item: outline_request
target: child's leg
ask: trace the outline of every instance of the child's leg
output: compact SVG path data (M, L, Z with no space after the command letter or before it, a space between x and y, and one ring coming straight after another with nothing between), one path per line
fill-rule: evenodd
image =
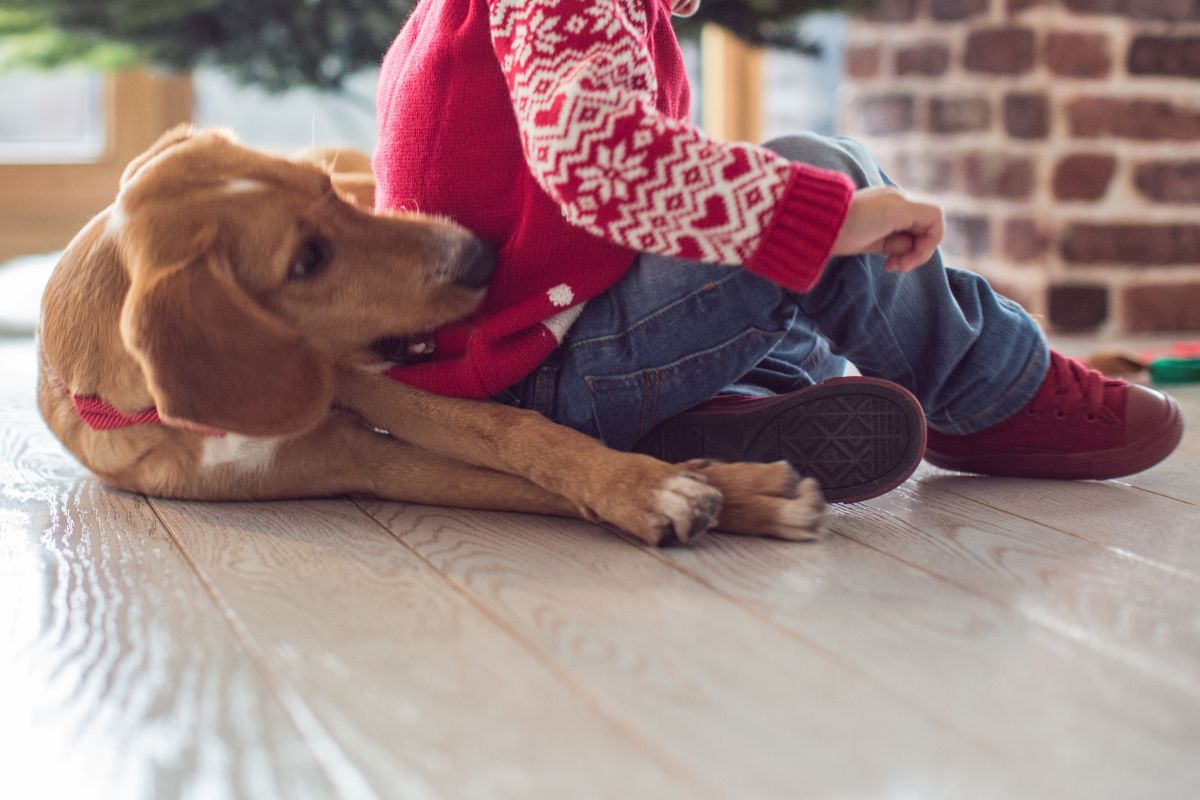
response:
M534 373L496 398L502 402L534 409L558 422L602 439L607 445L627 450L656 424L706 400L742 378L778 346L800 357L815 350L821 363L829 352L800 317L794 303L780 287L739 267L706 264L644 254L615 287L589 302L562 346ZM803 373L797 372L793 386L780 374L770 388L798 389L809 382Z
M882 256L866 255L831 259L819 284L811 292L793 298L801 311L832 344L834 352L844 355L866 375L882 377L905 386L920 400L932 428L951 433L973 433L1009 417L1031 400L1048 369L1048 351L1042 333L1031 317L1013 302L996 294L982 277L966 271L945 268L939 251L929 262L908 273L884 272ZM849 174L861 188L890 182L864 147L853 140L801 134L772 141L765 146L790 159Z
M846 370L847 360L832 352L830 342L818 333L808 319L798 314L793 319L785 335L771 351L734 384L724 389L723 393L751 396L766 396L791 392L843 375Z
M1168 456L1182 439L1183 419L1177 404L1161 392L1108 379L1080 363L1049 350L1038 327L1019 306L997 295L977 274L945 268L938 253L928 263L909 273L885 273L878 255L832 259L816 288L793 299L816 328L865 373L885 377L910 388L920 399L930 423L926 458L939 466L988 474L1066 479L1119 477L1147 469ZM768 145L786 157L847 173L862 187L888 182L868 152L852 140L797 135Z
M929 458L942 465L983 472L1058 477L1111 477L1144 469L1172 452L1183 428L1176 405L1158 392L1110 381L1048 350L1039 327L1018 305L996 294L981 276L945 267L939 254L910 273L887 273L878 255L833 258L813 291L795 296L742 269L645 255L617 286L590 302L564 344L542 368L497 399L529 407L618 448L629 449L654 427L741 381L787 392L839 372L842 364L823 348L849 358L865 374L896 382L917 396L931 425ZM890 395L873 411L848 395L837 402L861 409L854 426L869 433L842 436L835 411L825 414L807 401L788 407L788 419L781 423L778 404L723 416L721 434L738 425L758 443L777 438L783 455L756 451L755 458L792 457L793 453L839 451L862 462L848 465L857 474L839 489L846 497L869 496L908 474L920 409L898 389L875 388ZM777 140L767 145L788 158L847 173L862 187L889 182L867 150L852 140L803 135ZM654 431L657 444L698 424L694 415L683 415L675 432L664 432L676 419ZM736 445L704 446L703 454L724 459L749 458ZM882 435L881 415L909 433L890 440ZM812 465L814 474L844 471L845 462ZM817 428L823 440L798 439L790 432ZM890 466L882 463L894 455L902 461Z

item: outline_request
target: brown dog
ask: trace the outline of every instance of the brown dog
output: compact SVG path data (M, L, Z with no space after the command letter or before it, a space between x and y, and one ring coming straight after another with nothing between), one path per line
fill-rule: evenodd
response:
M445 398L414 389L379 375L380 345L420 347L421 334L470 314L480 303L493 262L486 245L450 221L411 214L376 215L352 201L370 203L370 176L330 174L318 164L279 159L241 147L223 132L175 129L127 167L115 203L90 222L68 247L46 291L40 337L40 408L51 429L84 465L116 487L158 496L210 500L278 499L362 493L400 501L575 516L611 523L649 543L690 539L712 526L733 533L808 540L819 534L823 502L814 481L800 480L787 464L666 463L641 455L622 453L537 415L495 403Z

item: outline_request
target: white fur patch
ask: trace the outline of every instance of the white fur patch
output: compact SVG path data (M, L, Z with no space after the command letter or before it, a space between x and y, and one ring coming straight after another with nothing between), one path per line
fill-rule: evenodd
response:
M797 497L786 502L780 506L777 518L776 529L773 533L777 537L794 541L806 541L824 539L828 532L824 525L824 513L826 505L818 483L813 478L805 478L798 487Z
M221 191L227 194L235 194L248 193L266 190L268 187L263 183L259 181L248 179L234 179L226 181Z
M716 489L690 475L675 475L667 480L654 494L654 510L660 515L668 518L681 538L686 537L698 518L712 514L709 524L716 523L715 511L719 505L720 495Z
M128 222L128 216L119 202L109 207L105 231L106 236L114 238L118 236Z
M276 451L282 439L278 438L249 437L230 433L223 436L211 436L205 438L201 465L203 469L212 469L227 465L236 465L241 472L265 472L273 462Z

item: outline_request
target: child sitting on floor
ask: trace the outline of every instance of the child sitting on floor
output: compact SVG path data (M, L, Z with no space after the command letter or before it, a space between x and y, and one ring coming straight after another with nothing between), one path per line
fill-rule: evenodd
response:
M1142 470L1165 458L1179 442L1183 424L1176 404L1159 392L1110 380L1049 349L1035 321L973 273L947 268L936 248L943 234L940 208L910 199L888 180L867 150L852 140L801 134L758 145L713 142L688 122L689 87L669 14L695 12L700 0L422 0L385 58L378 97L380 140L374 163L380 208L448 215L496 245L498 262L484 306L472 319L438 332L433 359L392 369L394 378L438 393L497 400L533 409L624 450L636 447L670 459L704 456L734 460L787 458L822 481L831 499L849 501L874 496L904 480L918 464L926 419L930 462L980 473L1065 478L1106 478ZM868 378L823 383L843 373L846 358Z

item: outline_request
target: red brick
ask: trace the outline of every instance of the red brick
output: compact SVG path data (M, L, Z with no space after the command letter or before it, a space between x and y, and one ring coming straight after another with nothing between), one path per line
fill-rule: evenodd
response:
M974 30L968 35L965 47L965 66L969 71L1005 75L1016 75L1029 71L1034 63L1035 36L1031 29L1022 27L1001 27Z
M1048 34L1043 43L1043 57L1050 70L1056 74L1069 77L1090 78L1107 76L1111 70L1112 64L1108 36L1103 33L1081 33L1056 31Z
M1109 294L1106 286L1094 284L1064 284L1050 287L1047 294L1049 321L1058 330L1085 330L1097 328L1107 320L1109 309Z
M939 76L945 73L949 67L950 55L948 47L940 43L925 43L899 49L896 53L895 64L895 71L897 75L908 75Z
M991 242L989 222L986 217L952 214L946 214L946 234L944 240L945 249L951 254L962 257L977 257L985 255L991 250Z
M1016 16L1030 9L1043 7L1055 4L1059 0L1007 0L1006 5L1006 11L1009 16Z
M1187 21L1200 20L1200 3L1196 0L1065 0L1066 6L1073 11L1083 14L1100 14L1121 16L1144 20Z
M1103 197L1106 192L1116 167L1116 159L1113 155L1099 154L1075 154L1063 158L1056 165L1053 178L1053 189L1055 197L1060 200L1097 200Z
M1200 77L1200 37L1195 36L1187 37L1153 36L1146 35L1136 37L1130 45L1127 61L1129 73L1137 75L1159 75L1177 77Z
M1200 137L1200 110L1179 107L1168 101L1162 100L1125 99L1098 97L1082 97L1069 102L1066 109L1072 135L1083 138L1113 136L1141 140L1169 140L1192 141Z
M936 20L949 21L962 20L985 13L989 7L989 0L930 0L930 16Z
M948 158L925 151L914 153L901 153L895 160L896 171L894 177L903 186L910 189L927 192L944 192L951 188L953 180L953 162Z
M1178 283L1135 285L1126 287L1121 293L1121 310L1126 329L1132 332L1181 331L1200 331L1200 282Z
M1044 279L1036 273L1026 273L1018 277L1011 274L1000 276L986 276L993 289L1002 296L1016 302L1032 314L1040 314L1043 306L1044 290Z
M998 197L1008 199L1025 199L1031 194L1035 183L1034 166L1031 159L1024 157L1012 157L989 153L975 153L963 158L963 187L968 194L978 197Z
M909 22L916 19L918 11L918 0L880 0L871 12L866 15L868 19L878 22Z
M987 130L991 124L991 108L987 99L975 97L956 98L946 97L933 97L930 102L929 126L932 133L949 134L964 132Z
M1035 139L1047 137L1049 132L1049 105L1047 97L1041 94L1012 93L1004 97L1004 115L1005 129L1009 136L1020 139Z
M1132 266L1200 264L1200 225L1170 224L1106 224L1078 223L1070 226L1063 237L1060 248L1064 260L1072 264L1096 264L1107 263Z
M914 97L909 94L886 94L862 98L860 102L860 110L863 129L869 135L888 135L912 130L914 126Z
M1005 221L1003 228L1003 253L1006 259L1019 263L1026 263L1038 260L1047 253L1052 238L1034 218L1013 218Z
M881 59L881 48L877 45L855 45L846 48L844 62L845 74L852 78L865 79L876 77L880 73Z
M1192 161L1155 161L1138 164L1135 171L1135 185L1141 194L1151 200L1164 203L1200 204L1200 161Z

